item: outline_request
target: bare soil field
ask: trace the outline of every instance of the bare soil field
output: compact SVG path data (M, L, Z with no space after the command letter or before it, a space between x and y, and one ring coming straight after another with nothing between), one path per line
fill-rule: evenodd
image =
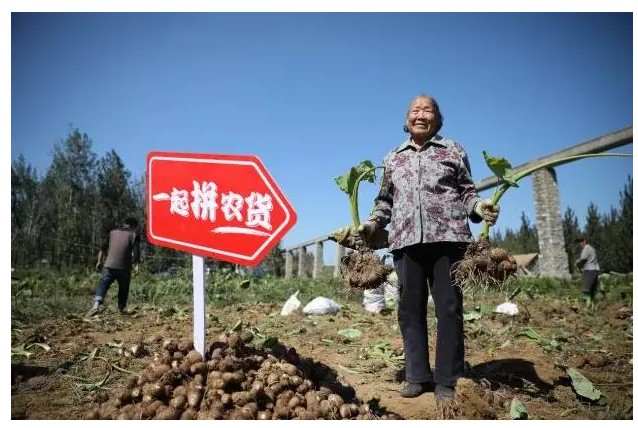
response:
M375 417L413 419L511 419L512 400L522 403L529 419L633 419L633 322L632 309L616 302L601 302L594 312L576 301L540 299L524 299L517 301L521 312L513 316L496 313L488 309L501 302L482 299L480 304L466 301L466 374L459 382L454 405L439 409L431 392L410 400L399 396L402 385L402 345L394 310L384 314L369 314L360 307L344 306L340 312L332 315L280 315L280 306L275 304L237 305L208 309L206 337L209 344L221 334L236 331L251 331L255 341L276 337L281 346L295 349L301 359L326 366L339 383L353 389L360 403L368 403L378 410ZM12 419L100 419L99 407L131 378L142 372L161 352L165 339L193 339L191 311L139 306L123 316L109 308L94 317L72 314L33 325L19 325L12 330L12 350L18 347L30 355L12 353L11 390ZM604 399L594 402L578 395L565 371L569 368L577 369L602 393ZM431 356L433 360L435 321L429 313ZM125 350L140 343L145 351L135 356Z

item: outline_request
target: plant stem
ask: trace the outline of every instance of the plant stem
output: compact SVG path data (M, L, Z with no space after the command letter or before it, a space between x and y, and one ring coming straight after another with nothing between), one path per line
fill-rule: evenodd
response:
M353 191L350 196L350 202L351 214L353 222L355 229L359 227L360 223L360 220L358 208L358 193L359 185L362 179L368 174L373 171L377 169L385 169L385 166L374 166L376 167L369 168L363 171L357 178L354 184Z
M598 153L594 154L590 154L569 156L557 159L540 164L522 171L514 175L512 179L515 183L527 176L541 169L556 166L567 161L584 158L597 157L632 157L632 154L624 153ZM513 186L505 182L495 191L491 201L496 206L502 197L506 190ZM480 235L482 237L488 237L490 226L484 222Z

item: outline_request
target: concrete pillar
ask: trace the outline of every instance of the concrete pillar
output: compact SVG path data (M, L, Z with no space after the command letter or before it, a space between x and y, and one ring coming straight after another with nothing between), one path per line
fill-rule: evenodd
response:
M298 268L297 277L303 278L307 276L304 269L304 264L306 251L306 247L299 247L298 250Z
M293 277L293 255L291 250L287 250L285 253L285 279L289 279Z
M314 266L313 264L313 278L316 279L320 277L322 272L323 264L323 241L318 240L315 243Z
M535 209L536 224L539 242L539 268L541 276L549 276L565 278L569 277L568 257L566 253L560 208L556 174L554 168L544 168L532 174Z
M335 259L335 264L334 268L333 277L336 278L340 277L340 270L339 268L341 260L344 254L344 247L338 244L336 244Z

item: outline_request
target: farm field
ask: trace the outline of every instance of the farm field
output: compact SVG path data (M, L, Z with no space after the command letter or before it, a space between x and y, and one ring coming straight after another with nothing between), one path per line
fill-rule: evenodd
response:
M344 392L345 401L369 405L368 419L400 418L405 419L633 419L633 280L631 275L604 278L605 298L592 310L578 300L579 280L519 279L509 287L522 290L512 299L521 312L513 316L493 312L494 308L505 301L505 294L478 294L465 297L466 377L460 380L454 405L444 409L437 407L432 392L413 399L400 398L402 375L402 343L396 320L396 311L390 306L383 315L364 312L360 293L344 294L335 280L310 280L244 279L229 274L210 276L207 285L207 344L212 344L221 335L243 334L251 339L243 355L295 354L300 377L313 373L315 386ZM115 309L116 284L107 295L107 308L94 317L85 317L97 278L96 273L57 278L40 274L25 274L12 283L12 349L11 404L12 419L97 419L124 417L124 412L105 413L105 403L113 400L130 380L140 374L164 351L166 339L187 342L193 335L189 276L187 271L170 276L142 274L132 280L129 314L120 315ZM329 315L279 315L285 299L297 290L304 305L316 296L330 297L342 306L341 312ZM574 370L591 382L590 393L599 398L585 398L575 385ZM431 361L434 357L435 317L432 305L429 311ZM311 413L291 413L288 418L308 417ZM227 404L225 417L231 414L233 403ZM338 412L325 417L342 418Z

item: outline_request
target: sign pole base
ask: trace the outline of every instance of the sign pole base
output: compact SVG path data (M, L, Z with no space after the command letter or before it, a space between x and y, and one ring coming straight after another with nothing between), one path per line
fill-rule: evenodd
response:
M194 303L193 310L193 315L194 333L193 340L195 350L201 354L204 359L205 357L205 301L204 278L204 266L203 257L195 255L193 255L193 299Z

